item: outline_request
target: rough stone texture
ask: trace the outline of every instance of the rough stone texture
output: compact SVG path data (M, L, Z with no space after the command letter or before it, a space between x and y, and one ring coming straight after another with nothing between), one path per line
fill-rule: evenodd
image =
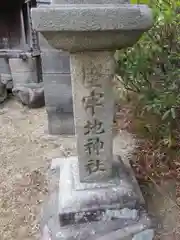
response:
M99 4L87 4L81 5L79 4L77 9L77 4L61 5L60 7L58 4L45 8L38 8L33 10L34 25L37 31L43 32L44 31L62 31L60 32L67 31L83 32L86 31L112 31L110 30L116 31L144 29L151 27L151 12L149 8L145 6L141 7L133 5L126 5L116 4L116 6L112 4L103 5ZM38 22L37 18L38 16Z
M70 158L60 159L59 162L61 162L60 169L61 171L59 183L60 192L59 199L59 211L60 215L76 212L84 211L89 207L88 211L92 210L96 211L100 209L121 209L124 207L135 207L138 202L141 202L141 199L138 195L134 190L131 180L127 176L127 172L121 160L117 157L114 158L114 163L111 159L113 165L112 178L108 181L104 181L100 183L96 182L90 183L81 183L79 177L78 161L77 157L68 157Z
M112 52L86 52L88 53L71 54L71 70L73 93L73 97L75 121L75 125L77 140L77 148L79 160L80 175L80 179L88 181L101 179L110 177L112 173L112 129L114 110L114 100L112 88L112 83L115 66L115 61ZM100 141L103 145L99 153L98 159L103 165L104 171L98 171L89 175L86 167L89 163L88 150L85 146L89 142L91 138L96 140L97 134L99 132ZM100 129L93 130L89 130L88 122L97 128L99 123ZM92 155L93 153L91 153L93 160L98 157ZM95 145L99 143L91 143ZM88 128L85 128L86 124Z
M141 32L137 31L132 31L131 34L129 32L125 31L120 34L117 32L112 33L107 31L99 32L97 31L92 34L91 32L87 32L86 34L79 32L75 35L74 36L74 32L63 32L65 33L57 32L44 32L43 34L49 41L51 45L58 49L62 49L65 51L74 52L78 52L87 51L91 48L91 51L98 51L106 49L107 50L115 50L131 46L133 45L134 41L138 41L140 36L141 36ZM109 36L113 35L111 40ZM58 40L61 39L61 41Z
M25 105L26 105L30 108L39 108L44 106L45 105L44 96L44 88L43 83L31 83L27 84L22 85L24 86L19 86L17 85L12 91L14 95L17 99L18 100Z
M72 96L71 77L70 75L69 56L67 53L56 51L58 50L46 50L48 49L42 51L42 66L43 76L44 88L46 108L48 117L48 129L50 134L60 135L61 134L74 134L74 120L73 113Z
M117 206L119 204L118 197L114 199L114 204L108 205L109 200L113 202L113 197L109 194L105 195L104 202L104 205L101 205L103 202L101 198L99 206L98 202L96 210L100 210L105 209L105 212L101 215L102 219L86 223L83 219L82 211L86 212L91 211L93 207L92 198L91 192L96 191L104 191L104 193L111 189L111 185L104 184L108 188L98 188L98 185L86 184L80 184L81 186L74 184L71 185L77 193L75 195L67 190L67 185L63 186L63 183L73 183L73 179L68 175L67 163L74 161L77 165L77 157L66 158L66 161L59 159L53 159L51 167L51 178L52 180L49 187L50 193L49 201L45 203L44 210L43 219L41 227L42 233L45 226L44 238L41 240L45 240L49 232L52 240L73 239L84 240L82 239L101 240L106 240L110 239L117 240L121 239L124 240L152 240L153 230L148 232L143 232L143 230L147 229L151 227L151 222L144 210L144 203L141 198L138 197L138 187L137 182L135 189L131 184L132 172L127 169L120 160L119 177L120 188L118 182L113 191L124 187L124 191L117 191L116 194L120 194L122 198L127 193L126 184L128 183L130 187L130 192L137 197L135 201L131 201L131 196L127 197L126 201L121 205ZM65 205L67 203L69 194L75 202L71 203L70 207L62 211L61 205L58 204L63 195ZM72 213L78 213L81 208L81 214L78 214L78 217L73 222ZM62 221L59 222L60 218L58 212L61 215L66 212L66 218ZM81 196L81 188L88 193ZM84 199L88 199L85 202L86 207L81 206L79 205L84 204ZM58 181L61 181L63 177L63 181L59 186ZM71 173L77 174L75 170ZM146 235L147 239L141 237ZM79 220L82 224L77 224ZM68 212L70 218L68 221ZM117 166L115 163L116 169L117 171ZM142 234L138 233L142 231ZM98 211L95 212L99 214Z
M144 31L150 28L152 24L152 17L150 9L143 5L136 6L125 4L127 5L117 4L112 5L110 4L105 5L91 4L78 5L73 4L65 5L54 5L44 8L33 9L32 13L34 28L42 33L52 46L58 49L66 50L71 52L89 50L102 50L106 49L115 50L126 46L130 46L136 42Z
M112 4L112 0L66 0L68 1L64 0L52 0L52 3L55 4ZM128 0L113 0L113 4L123 4L131 2Z

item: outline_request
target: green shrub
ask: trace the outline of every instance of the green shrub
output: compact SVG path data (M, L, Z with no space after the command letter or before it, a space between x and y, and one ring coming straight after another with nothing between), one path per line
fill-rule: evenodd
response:
M180 123L179 117L180 109L180 0L152 0L148 3L153 10L154 16L154 26L146 33L140 39L133 47L119 52L118 68L118 72L122 77L125 88L129 91L137 93L139 103L142 107L139 114L143 115L149 113L155 114L159 120L160 118L159 126L157 130L160 137L165 142L171 145L172 139L174 135L174 131ZM140 0L144 3L148 0ZM132 0L133 4L136 0Z

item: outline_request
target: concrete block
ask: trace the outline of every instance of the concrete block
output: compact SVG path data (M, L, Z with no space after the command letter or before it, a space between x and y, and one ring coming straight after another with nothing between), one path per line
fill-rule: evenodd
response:
M34 58L27 58L27 60L23 60L18 58L13 58L15 59L9 59L9 62L12 74L13 73L18 73L31 72L36 71L36 59Z
M34 72L30 72L30 71L28 72L12 72L13 85L14 87L19 86L23 86L25 84L36 82L37 82L37 74L34 70Z
M54 51L50 50L45 50L47 51L42 51L41 57L42 61L42 69L43 73L70 73L70 65L69 54L66 52L59 51L55 50Z
M70 74L43 74L44 87L45 101L48 118L48 125L49 133L54 135L65 134L74 134L74 121L73 112L72 95L71 82L71 78Z

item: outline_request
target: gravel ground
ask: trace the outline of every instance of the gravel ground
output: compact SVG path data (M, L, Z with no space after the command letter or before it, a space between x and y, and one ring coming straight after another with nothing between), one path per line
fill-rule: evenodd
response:
M11 100L4 105L0 105L0 240L34 240L39 239L39 215L41 207L41 204L47 194L47 171L51 158L75 153L75 140L70 137L63 138L50 136L46 133L47 118L46 116L45 109L30 110L15 101Z

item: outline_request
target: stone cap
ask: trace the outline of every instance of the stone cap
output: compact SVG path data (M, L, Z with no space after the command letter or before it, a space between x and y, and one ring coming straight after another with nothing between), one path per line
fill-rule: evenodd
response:
M148 6L144 5L118 4L69 4L63 5L57 4L59 5L50 5L49 7L41 8L36 8L32 10L32 15L34 27L37 31L42 32L82 32L105 31L125 31L138 30L143 31L147 30L151 27L153 23L152 12Z
M121 4L130 3L130 0L52 0L52 4Z

